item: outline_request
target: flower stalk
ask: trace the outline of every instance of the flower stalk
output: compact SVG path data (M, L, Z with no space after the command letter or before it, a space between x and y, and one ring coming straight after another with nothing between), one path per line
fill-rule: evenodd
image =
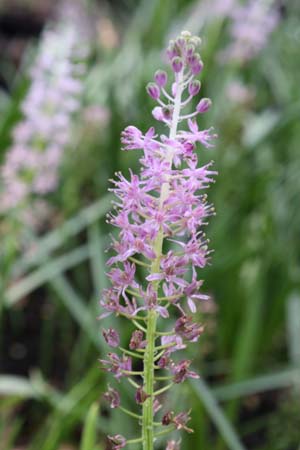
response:
M148 312L147 332L146 339L148 343L144 359L144 374L145 390L149 397L143 404L142 435L143 437L143 450L152 450L154 441L153 434L153 409L154 387L154 380L155 342L157 314L153 309ZM175 97L174 110L170 130L169 139L174 139L176 135L181 103L183 70L182 69L178 76L178 89ZM156 257L151 267L151 275L160 271L160 261L162 254L164 235L162 228L161 227L154 244L154 250ZM170 186L168 179L162 186L159 203L159 208L162 209L165 201L168 197ZM172 147L171 146L167 149L165 160L171 169L173 157ZM157 282L155 287L156 293L158 289ZM159 346L156 350L161 349Z
M203 65L197 50L201 40L184 31L175 41L171 41L167 52L174 78L171 88L171 94L167 92L168 74L163 71L157 71L152 82L147 87L147 93L159 104L152 111L154 118L162 123L169 129L168 136L161 135L159 139L152 127L144 134L133 126L127 127L122 134L123 150L143 149L144 154L140 161L143 167L140 178L130 171L131 179L127 180L118 172L113 191L119 199L116 215L109 215L109 222L120 229L119 241L114 240L112 246L116 254L107 263L113 267L108 274L113 286L106 290L100 303L105 311L101 318L113 313L128 318L136 328L133 332L129 344L129 350L119 346L119 336L117 330L103 330L104 339L112 347L118 347L122 354L108 353L108 360L101 360L103 367L119 381L125 376L136 390L135 401L142 409L142 416L121 407L117 391L111 388L105 395L107 399L111 399L111 407L119 407L134 418L141 417L142 437L128 440L120 434L108 437L113 450L120 449L133 442L142 442L143 450L153 450L156 438L177 429L192 432L185 424L190 420L189 412L175 414L169 411L164 413L159 423L155 417L162 406L159 400L164 393L187 378L198 378L197 374L189 369L191 361L184 359L177 361L172 359L172 354L185 348L187 342L197 342L203 331L203 326L196 323L186 310L186 304L192 315L196 312L198 301L206 301L209 297L199 292L204 281L197 279L197 269L206 266L209 253L205 236L200 228L206 224L206 218L215 213L201 191L207 187L216 173L210 169L210 164L197 168L198 158L195 151L197 141L207 148L212 147L211 141L215 136L211 129L199 130L197 123L192 118L207 111L211 105L210 99L202 98L193 113L183 115L182 111L200 91L200 82L193 78L202 71ZM164 328L160 330L158 318L170 321L170 312L173 307L180 315L169 332ZM147 273L144 284L137 280L136 268L141 265ZM166 449L179 449L180 442L168 441ZM143 360L143 371L135 370L134 363ZM187 121L189 131L179 129L179 124ZM171 245L180 247L173 250L164 250ZM167 375L159 372L168 371Z

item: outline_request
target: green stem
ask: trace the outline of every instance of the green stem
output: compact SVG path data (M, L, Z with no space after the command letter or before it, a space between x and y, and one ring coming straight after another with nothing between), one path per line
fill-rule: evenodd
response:
M144 380L145 392L150 396L143 404L142 434L143 436L143 450L153 450L154 433L153 416L153 403L154 399L153 395L154 379L154 360L155 338L155 334L157 315L154 310L150 310L148 314L147 344L146 351L144 357Z
M140 415L136 414L129 410L121 406L118 406L120 407L118 408L126 414L139 420L142 418Z
M135 352L130 351L121 347L120 346L120 350L127 355L131 356L135 358L143 359L144 358L143 355L140 354Z
M144 388L149 397L143 404L142 434L143 442L143 450L153 450L154 446L154 414L153 410L154 394L154 385L155 381L154 372L155 347L157 314L155 310L149 310L147 317L147 331L146 335L147 345L144 355ZM177 90L174 103L174 108L169 136L170 139L176 139L177 127L180 115L181 99L183 87L183 71L178 74L177 85ZM160 272L160 261L162 254L164 236L164 232L161 228L153 244L153 247L156 257L151 266L151 274ZM165 200L168 198L170 189L170 180L168 175L166 181L162 184L159 202L159 208L163 209ZM170 146L166 151L165 161L172 167L173 151ZM158 291L159 282L154 282L153 286L156 291Z

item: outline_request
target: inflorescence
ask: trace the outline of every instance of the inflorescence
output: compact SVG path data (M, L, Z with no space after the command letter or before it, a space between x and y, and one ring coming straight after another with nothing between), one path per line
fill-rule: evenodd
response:
M166 434L176 429L193 432L187 425L190 418L189 411L178 412L164 411L159 421L154 417L161 408L161 395L175 385L183 382L188 378L198 378L197 374L190 369L191 361L187 359L174 360L173 353L185 349L188 342L197 342L204 330L203 326L192 319L199 302L207 300L208 296L201 292L203 281L197 278L197 269L205 267L209 260L208 241L203 230L209 216L214 215L214 209L203 192L212 182L216 172L211 169L212 162L198 168L198 157L195 150L198 142L206 148L212 147L215 136L212 128L200 130L196 118L210 109L211 101L207 98L201 98L192 114L184 112L199 93L202 85L195 77L201 73L203 66L198 50L201 40L184 31L176 40L170 42L167 52L173 79L169 85L167 72L158 69L154 76L154 82L148 83L147 92L157 105L152 112L155 119L163 123L169 135L158 135L152 126L145 134L134 126L128 126L122 133L123 150L142 150L140 177L130 171L130 180L118 173L112 190L117 198L115 212L110 214L108 221L120 230L118 240L113 238L111 246L115 253L107 262L112 267L108 275L112 286L104 291L100 304L105 311L99 316L103 318L113 313L129 319L135 327L127 349L120 346L120 337L118 331L111 328L103 330L104 339L111 348L120 350L108 353L107 359L101 360L103 368L114 375L118 382L124 377L135 390L135 401L142 409L141 415L122 407L118 390L109 386L105 396L112 408L119 408L140 422L143 436L129 440L119 434L108 437L113 450L122 449L128 444L141 443L144 450L152 450L156 437ZM169 439L165 450L179 450L180 443ZM175 311L175 318L169 331L165 331L170 321L170 311L173 307ZM137 276L138 271L146 275L143 285ZM135 361L144 363L142 370L135 370ZM186 122L188 127L179 127Z
M57 188L59 172L64 150L71 140L73 115L80 109L80 97L83 87L81 79L86 70L87 47L78 39L78 30L71 21L62 21L55 26L44 31L42 37L36 60L30 74L31 84L27 94L21 106L23 118L14 129L11 147L8 152L0 176L4 189L0 194L0 214L18 208L27 208L30 201L52 192Z

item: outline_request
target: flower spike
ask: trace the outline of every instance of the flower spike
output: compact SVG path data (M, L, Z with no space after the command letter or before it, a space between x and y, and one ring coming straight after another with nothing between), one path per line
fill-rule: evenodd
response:
M114 213L109 216L109 222L119 230L118 240L113 239L112 246L113 254L107 263L111 267L108 275L112 286L104 291L100 303L104 311L101 317L114 313L132 321L133 329L127 344L129 348L119 347L120 338L118 332L111 328L103 330L103 336L109 346L119 349L119 353L108 353L108 359L100 360L105 370L112 373L119 383L125 377L135 389L135 403L141 410L141 416L122 407L118 392L110 387L105 395L112 408L118 408L140 421L143 436L128 440L119 434L108 437L113 449L120 449L131 443L142 443L143 450L154 450L155 438L176 429L192 432L186 425L190 418L190 412L164 412L162 419L153 421L161 406L159 400L166 391L190 378L200 378L190 367L192 362L186 359L173 360L173 353L185 350L187 343L197 343L205 328L193 318L200 301L206 301L209 297L201 292L203 280L199 279L197 271L206 266L210 258L210 252L203 228L214 211L203 192L214 180L215 171L211 168L212 162L198 167L197 143L201 144L202 148L211 148L216 135L211 128L202 130L196 120L211 108L211 101L206 98L199 99L195 111L185 116L181 111L200 93L201 83L194 77L202 71L203 65L198 49L201 40L184 31L178 38L170 42L167 52L171 75L161 69L155 72L154 81L148 84L146 89L150 97L157 103L152 112L155 119L164 123L169 134L158 136L153 126L145 133L133 126L128 126L120 136L124 151L142 150L140 176L130 172L130 180L118 173L112 190L118 199ZM180 443L170 439L166 444L166 450L179 450ZM146 276L142 282L136 278L137 266L141 266ZM143 364L142 371L135 370L136 361ZM177 313L177 320L172 318L172 310Z

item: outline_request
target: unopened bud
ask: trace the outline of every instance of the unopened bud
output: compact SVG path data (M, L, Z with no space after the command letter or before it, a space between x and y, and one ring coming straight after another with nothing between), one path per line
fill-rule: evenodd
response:
M181 58L177 57L176 57L172 59L172 68L175 73L179 73L182 70L183 66L183 62Z
M155 81L159 87L164 87L166 85L167 81L167 73L165 71L161 70L157 70L155 73L154 77Z
M201 86L201 85L200 81L196 80L194 80L190 82L188 87L189 93L191 96L195 96L199 93Z
M196 111L199 113L204 113L209 110L212 104L211 100L208 98L202 98L196 107Z
M192 38L191 37L191 32L187 31L188 30L184 30L181 32L181 36L186 39Z
M200 58L200 55L196 53L189 57L188 58L188 64L189 64L193 75L197 75L198 74L202 71L203 67L203 63Z
M196 48L200 46L202 42L201 38L197 36L193 36L190 40L189 42L194 45L195 45Z
M147 92L150 96L151 97L155 100L157 100L160 96L160 90L156 83L148 83L148 84L146 88Z
M195 47L194 46L189 44L187 47L186 52L188 58L192 57L193 56L195 51Z

